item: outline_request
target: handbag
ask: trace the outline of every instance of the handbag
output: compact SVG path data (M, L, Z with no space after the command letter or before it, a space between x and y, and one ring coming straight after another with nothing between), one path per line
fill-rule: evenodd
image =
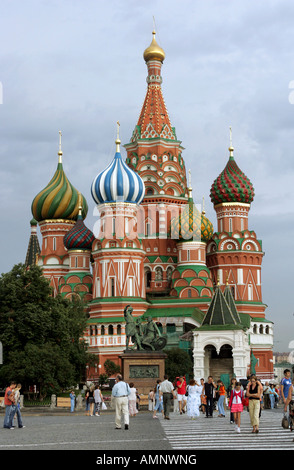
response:
M244 397L243 396L242 401L243 406L248 407L249 405L249 399L248 397Z
M107 410L107 407L105 403L103 401L102 403L102 410Z
M286 414L285 413L283 418L282 419L282 423L281 421L282 426L284 429L288 429L289 427L289 422Z

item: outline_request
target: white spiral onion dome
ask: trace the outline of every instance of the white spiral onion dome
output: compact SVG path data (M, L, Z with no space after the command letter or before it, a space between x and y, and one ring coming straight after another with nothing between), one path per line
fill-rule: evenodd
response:
M119 149L117 149L114 159L108 166L107 168L97 175L92 184L91 189L91 193L94 200L97 204L107 203L122 202L140 204L144 197L145 193L145 186L143 180L137 173L130 169L122 159Z

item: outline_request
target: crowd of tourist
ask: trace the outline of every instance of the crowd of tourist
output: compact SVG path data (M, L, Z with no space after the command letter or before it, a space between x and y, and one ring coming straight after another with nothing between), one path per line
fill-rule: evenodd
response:
M184 376L177 377L173 384L166 375L163 381L158 380L154 388L149 392L148 399L149 403L148 409L153 412L153 418L158 418L158 414L162 414L163 418L169 420L172 407L175 399L180 414L187 413L187 416L193 420L200 416L200 412L204 414L206 418L212 418L216 410L218 418L225 418L228 412L230 423L235 424L236 432L241 433L241 416L243 411L248 411L252 428L252 433L259 433L260 418L262 409L276 408L279 402L284 403L285 411L287 407L294 403L294 386L291 380L291 371L287 369L284 373L284 377L280 384L276 384L267 382L263 383L253 374L245 380L239 381L234 377L227 388L221 380L214 381L213 377L209 376L206 381L202 378L198 381L193 379L187 384ZM125 394L125 413L134 417L139 410L134 411L135 401L131 403L131 393L129 397ZM116 409L118 416L118 422L120 422L123 412ZM133 390L133 398L137 392L134 384L130 384Z
M285 414L289 408L289 419L294 418L294 380L291 380L291 371L287 368L280 384L267 382L263 383L254 375L239 381L235 378L231 379L229 386L225 387L224 383L220 380L215 381L212 376L198 380L192 379L187 385L185 376L179 377L172 383L166 374L163 381L158 380L153 389L150 390L148 397L148 408L153 414L154 419L158 419L158 414L169 420L172 407L177 403L179 413L185 414L194 421L202 413L208 418L212 418L216 410L218 418L225 418L228 412L230 423L234 424L237 432L241 432L241 416L243 411L249 412L252 429L252 433L258 433L261 413L262 409L276 408L278 403L284 404L284 410ZM129 427L129 419L136 416L139 410L140 396L133 382L129 384L124 381L122 375L118 374L116 378L116 382L112 389L112 396L115 407L115 429L121 429L123 420L126 431ZM14 420L17 420L18 428L23 428L22 418L20 410L20 393L21 385L12 382L5 392L4 403L5 407L4 428L14 429ZM86 413L90 416L100 416L100 411L107 408L100 387L92 385L85 393L86 407ZM70 394L71 412L75 411L75 393L73 389Z

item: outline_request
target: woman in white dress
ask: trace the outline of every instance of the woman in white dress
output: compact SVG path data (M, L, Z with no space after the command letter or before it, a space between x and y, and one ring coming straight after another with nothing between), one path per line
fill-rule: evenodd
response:
M129 385L131 393L130 393L128 397L129 411L130 416L136 416L136 415L138 412L136 405L137 393L137 391L135 387L134 388L134 383L130 383Z
M192 419L194 419L199 416L200 412L201 398L203 387L196 382L195 380L191 380L188 387L187 410L187 416L188 416Z

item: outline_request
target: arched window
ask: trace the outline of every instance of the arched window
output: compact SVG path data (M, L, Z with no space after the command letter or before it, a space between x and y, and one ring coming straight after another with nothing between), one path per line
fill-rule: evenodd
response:
M257 326L258 325L254 324L253 329L253 333L256 334L257 332Z
M151 284L151 271L149 267L145 267L144 272L145 270L145 284L146 288L150 288Z
M269 334L270 330L269 331L269 326L268 324L265 328L265 333L268 334Z
M162 280L163 278L163 271L161 267L157 267L155 270L155 280Z
M101 335L105 335L105 327L103 324L101 327Z
M118 325L117 328L117 335L121 335L121 325Z
M263 326L264 325L260 325L259 329L259 333L262 334L264 333Z
M108 333L109 335L113 335L114 334L113 325L109 325L108 329Z

